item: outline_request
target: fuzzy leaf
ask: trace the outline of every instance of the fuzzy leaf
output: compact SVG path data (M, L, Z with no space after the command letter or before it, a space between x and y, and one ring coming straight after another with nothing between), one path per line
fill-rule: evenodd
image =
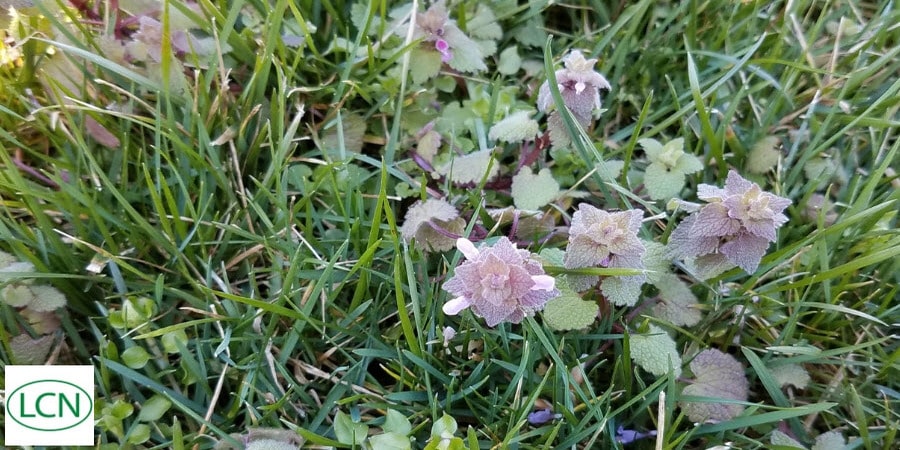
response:
M474 41L464 34L455 26L445 28L443 38L449 44L453 56L448 63L452 68L458 71L470 73L483 71L487 69L481 47Z
M519 142L533 140L539 131L539 125L531 116L531 111L517 111L492 126L488 136L491 140L507 142Z
M518 53L518 49L517 46L512 46L505 49L500 53L497 68L498 72L505 75L512 75L518 72L521 68L522 64L522 60Z
M670 272L671 262L666 255L667 251L665 245L654 241L641 240L645 248L645 252L641 257L644 267L647 271L647 278L650 283L656 284Z
M25 308L20 311L20 315L28 322L34 332L40 334L49 334L59 329L61 325L60 318L52 311L35 311L30 308Z
M761 174L767 172L775 167L781 157L781 153L778 149L780 142L779 138L775 136L765 136L754 144L749 153L747 161L747 170L752 173Z
M776 429L775 428L770 436L770 443L775 446L792 447L806 450L806 447L786 434Z
M603 279L601 283L601 290L604 296L616 306L626 306L630 307L635 305L640 297L642 281L639 277L631 276L611 276Z
M431 223L453 234L462 234L466 222L459 215L455 207L441 199L429 199L424 201L420 201L411 206L407 212L403 224L400 229L402 237L406 240L416 239L416 245L426 251L445 251L451 249L455 244L455 239L440 233L432 227Z
M798 364L782 364L780 365L774 366L769 369L772 375L782 388L788 385L791 385L799 389L805 389L810 381L810 376L804 367Z
M614 181L621 173L624 166L624 161L618 160L605 160L596 164L597 173L604 181Z
M341 411L339 411L335 414L334 421L334 429L335 435L338 441L344 444L353 445L362 445L367 438L368 430L368 426L364 424L353 422L349 416Z
M535 15L519 28L515 34L515 39L523 45L527 47L541 47L547 40L548 35L541 15Z
M410 75L414 83L421 84L439 74L443 63L439 52L435 50L424 48L415 48L411 50L410 59L412 62L410 65Z
M650 324L648 334L634 334L630 336L631 357L637 365L653 375L662 376L668 374L670 361L673 369L673 374L676 378L680 376L682 361L676 347L675 341L663 330L657 326Z
M668 168L662 164L652 163L646 169L644 177L644 184L653 200L669 199L678 195L684 186L684 174L680 172Z
M543 312L543 317L548 326L556 330L563 331L581 329L588 327L595 321L599 308L598 304L595 302L583 300L578 294L572 291L562 291L560 296L548 301Z
M34 301L34 295L29 285L22 283L13 283L3 287L0 291L0 297L4 303L13 307L23 307Z
M518 174L513 177L511 191L512 196L516 207L520 209L529 210L536 210L549 203L555 199L559 192L559 185L553 177L549 169L545 168L540 170L537 174L533 174L529 168L523 168Z
M342 129L343 139L343 148L341 147L338 132L338 123L336 122L326 131L321 140L322 150L332 158L336 160L346 159L350 154L361 152L364 143L363 140L366 128L366 121L361 115L349 113L341 116L340 125Z
M28 334L20 334L9 340L12 360L13 364L26 365L40 365L44 363L54 343L54 339L52 335L43 336L33 340Z
M659 289L661 301L652 307L653 316L677 326L692 326L697 324L702 317L701 310L695 305L699 302L688 286L673 274L664 274L654 285Z
M243 448L246 450L297 450L298 447L288 442L276 439L257 439L250 442Z
M64 294L54 287L46 285L35 285L30 287L34 299L28 304L28 308L34 311L43 312L53 311L66 305L66 299Z
M491 40L500 40L503 36L503 31L492 9L484 4L478 4L475 14L467 19L467 29L472 37L480 39Z
M698 396L740 401L747 401L749 385L742 366L733 356L714 349L709 349L701 352L690 362L690 367L695 377L694 382L684 388L682 394L686 396ZM734 403L696 402L682 402L681 407L691 421L700 423L726 421L739 415L744 409L743 405Z
M433 130L427 130L418 140L416 148L416 153L429 163L431 164L440 147L442 142L442 138L440 134Z
M843 450L846 445L846 441L840 431L829 431L816 437L815 443L810 450Z
M487 173L487 181L495 178L499 173L499 163L492 162L492 150L481 150L462 156L458 156L448 163L438 169L438 173L445 176L449 175L452 182L462 184L479 184Z
M8 253L4 252L0 249L0 269L3 269L17 261L15 257Z

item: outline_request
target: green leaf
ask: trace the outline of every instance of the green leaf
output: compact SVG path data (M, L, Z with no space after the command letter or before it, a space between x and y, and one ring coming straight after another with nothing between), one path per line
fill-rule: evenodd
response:
M677 276L673 274L663 274L654 285L659 289L661 301L652 307L653 316L677 326L692 326L698 324L703 315L697 305L698 300L687 285Z
M658 163L651 163L646 169L644 177L644 184L652 200L666 200L678 196L684 186L684 174L673 169L669 169L665 165Z
M539 127L538 122L531 118L532 111L517 111L492 126L488 136L492 140L506 142L519 142L533 140L539 131Z
M773 360L768 364L772 364L769 369L774 379L778 382L781 387L791 385L799 389L805 389L808 385L811 379L805 368L799 364L783 364L773 365L778 360Z
M775 167L782 155L778 148L781 140L775 136L765 136L754 144L749 153L747 161L747 170L752 173L761 174L767 172Z
M129 433L127 441L132 444L140 444L145 442L149 440L151 432L151 430L149 426L145 424L138 424L133 426Z
M611 182L618 178L624 166L624 161L618 160L605 160L597 163L596 166L597 174L605 181Z
M140 405L140 412L138 416L138 421L149 422L157 421L168 411L172 404L172 402L164 396L156 394Z
M770 436L770 443L773 445L787 447L793 447L802 449L806 450L806 447L786 434L776 429L777 430L773 430Z
M454 436L458 428L457 423L453 417L445 413L434 423L431 430L431 435L432 439L449 439Z
M3 287L0 291L0 297L2 297L3 302L13 307L24 307L33 301L35 297L30 288L30 286L24 283L13 283Z
M603 279L601 283L601 290L604 296L615 305L620 306L634 306L640 298L641 287L642 283L637 277L629 276L612 276Z
M188 337L186 333L183 329L179 329L170 332L162 336L161 340L163 347L167 353L172 354L180 353L179 344L180 343L182 347L186 346L188 341Z
M599 308L598 304L595 302L583 300L578 294L572 291L562 291L561 295L548 301L542 313L545 323L552 328L556 330L563 331L581 329L585 328L591 325L596 319Z
M396 450L409 450L412 448L410 439L404 434L393 432L387 432L383 434L373 436L368 440L373 449Z
M244 449L245 450L297 450L299 446L277 439L255 439L248 443Z
M413 63L410 66L410 74L414 83L421 84L439 74L443 63L441 59L441 54L435 50L431 50L422 48L415 48L411 50L410 58Z
M452 182L463 184L476 184L481 182L483 178L487 175L487 181L495 178L499 173L499 164L495 162L492 163L492 150L481 150L462 156L457 156L448 163L442 166L437 170L439 174L449 176Z
M518 46L512 46L505 49L500 53L497 68L498 72L505 75L512 75L518 72L521 68L522 64L522 60L518 53Z
M555 199L559 193L559 185L553 177L548 168L541 169L536 175L532 173L531 169L523 167L518 174L513 177L511 191L514 202L517 208L527 210L536 210L546 205Z
M434 157L440 148L442 142L442 138L440 134L433 130L427 130L418 140L416 148L416 153L429 163L432 163Z
M34 297L28 305L29 309L40 312L46 312L53 311L66 305L66 297L62 292L52 286L44 285L34 285L30 287L31 292Z
M408 419L401 413L395 410L389 409L386 415L385 422L382 428L386 433L396 433L403 436L407 436L411 431L412 427Z
M820 435L816 438L815 443L810 450L843 450L846 445L846 441L840 431L830 431Z
M675 341L663 330L656 325L650 324L647 334L634 334L630 336L631 357L637 365L653 375L660 376L666 375L669 371L669 364L673 369L673 374L677 379L681 374L682 360L677 350Z
M334 429L335 435L338 441L344 444L351 445L362 445L367 438L368 430L368 426L364 424L353 422L349 416L341 411L339 411L335 414L334 423Z
M127 367L134 369L139 369L144 367L150 358L149 353L142 347L135 345L123 351L120 357Z
M345 160L353 154L360 153L364 144L363 139L366 129L366 122L364 118L357 114L351 113L339 116L340 120L335 120L330 128L327 129L321 140L322 151L334 160ZM339 130L343 134L339 135Z
M641 260L647 272L647 278L650 283L655 284L660 280L664 278L666 274L670 273L671 262L666 256L667 253L665 245L654 241L642 240L645 250L644 254L642 255Z
M484 4L478 4L477 8L473 16L468 18L467 25L467 29L470 35L475 38L487 40L500 40L503 36L503 31L492 9Z

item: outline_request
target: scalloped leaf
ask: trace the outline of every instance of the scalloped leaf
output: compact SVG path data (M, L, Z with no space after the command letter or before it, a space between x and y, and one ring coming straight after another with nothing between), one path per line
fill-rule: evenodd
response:
M542 313L545 323L552 328L556 330L563 331L582 329L591 325L595 320L599 311L599 307L596 302L588 301L583 300L578 294L573 291L568 290L562 291L561 295L547 302Z
M500 54L497 69L498 72L505 75L512 75L517 73L521 69L522 63L522 59L519 54L517 45L505 48Z
M642 282L639 277L629 276L613 276L604 278L601 284L601 290L604 296L616 306L625 306L630 307L635 305L640 297Z
M443 56L437 51L424 48L415 48L410 51L410 59L413 63L409 65L410 75L414 83L421 84L439 74L443 63L441 57Z
M442 136L436 131L432 129L425 132L418 138L416 149L416 153L429 163L432 163L435 156L440 148L442 141Z
M509 115L505 118L492 126L488 136L492 140L512 143L533 140L539 131L539 125L532 117L532 111L518 111Z
M654 241L642 240L645 250L644 254L642 255L641 260L646 270L647 278L648 282L655 284L666 275L670 273L671 260L667 256L667 251L665 245Z
M17 261L17 259L12 255L1 250L0 251L0 269L3 269Z
M514 202L517 208L527 210L536 210L546 205L552 201L558 196L560 187L558 182L554 179L549 169L545 168L534 174L529 168L523 168L518 174L513 177L511 191Z
M35 285L30 287L34 299L28 304L28 308L34 311L41 312L48 312L53 311L66 305L66 298L64 294L54 287L46 285Z
M699 353L690 363L690 367L695 377L694 382L683 389L682 395L708 397L739 401L746 401L748 397L749 385L742 365L732 356L715 349L708 349ZM726 421L738 416L745 409L744 405L735 403L699 402L681 402L681 407L689 419L694 422L700 423Z
M605 181L613 181L619 177L624 167L624 161L618 160L606 160L598 163L596 165L597 174Z
M29 285L22 283L12 283L0 289L0 297L4 303L13 307L24 307L33 301L35 297L31 290Z
M632 361L646 371L657 376L662 376L668 374L670 361L673 369L673 374L677 379L681 374L682 361L677 349L675 341L662 329L650 323L649 330L646 334L634 334L630 336L630 348Z
M487 173L487 181L495 178L499 173L499 163L492 163L493 154L491 150L481 150L462 156L458 156L454 158L448 163L437 169L438 173L445 176L449 176L452 182L462 184L475 184L480 183Z
M652 200L658 200L669 199L678 196L685 183L684 174L678 171L668 169L665 165L657 163L651 163L646 169L644 177L644 184Z
M815 439L815 443L810 450L843 450L847 443L840 431L830 431L820 435Z
M802 444L783 432L776 429L771 432L770 438L770 443L776 446L791 447L803 449L807 449Z
M39 365L44 364L54 343L54 339L52 335L43 336L34 340L28 334L20 334L9 340L12 360L13 364L28 365Z
M752 173L761 174L767 172L775 167L782 155L778 148L781 140L775 136L765 136L754 144L749 153L746 165L748 171Z
M772 365L769 369L773 377L779 384L782 388L790 385L800 389L805 389L811 380L810 376L804 367L799 364L790 364ZM770 363L770 365L776 361L773 359Z
M698 300L687 285L674 274L665 274L654 285L659 289L661 301L652 307L653 316L659 318L677 326L692 326L698 324L702 316L702 312L697 307Z

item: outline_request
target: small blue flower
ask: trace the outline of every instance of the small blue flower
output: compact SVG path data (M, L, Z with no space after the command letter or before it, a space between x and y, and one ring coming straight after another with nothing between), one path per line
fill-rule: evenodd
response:
M562 414L554 414L550 408L547 408L542 410L538 410L528 414L527 419L530 424L534 426L542 425L551 421L562 417Z

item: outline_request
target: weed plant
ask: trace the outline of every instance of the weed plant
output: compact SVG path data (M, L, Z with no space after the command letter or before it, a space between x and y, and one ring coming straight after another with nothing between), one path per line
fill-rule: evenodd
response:
M77 2L16 2L0 53L0 356L3 364L91 364L95 367L97 448L416 448L445 449L632 448L637 449L896 448L900 406L897 333L900 281L898 93L900 89L900 14L894 2L816 1L476 2L244 0ZM487 279L465 273L497 248L514 244L537 266L521 286L544 285L539 306L508 294L502 315L470 295ZM764 241L735 251L726 245L755 230L756 213L716 210L725 228L704 235L715 243L704 253L683 223L729 203L710 193L735 186L734 205L769 205ZM629 246L598 248L597 229L629 236ZM491 262L492 277L523 262Z

